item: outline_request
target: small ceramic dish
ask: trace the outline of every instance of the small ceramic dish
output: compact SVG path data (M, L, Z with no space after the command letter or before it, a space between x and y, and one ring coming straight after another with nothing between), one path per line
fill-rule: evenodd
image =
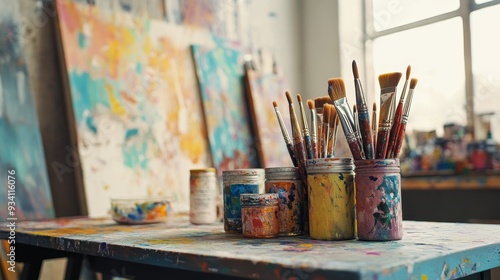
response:
M141 198L111 198L111 209L112 217L116 222L124 224L141 224L165 222L169 216L173 214L170 201L172 200L167 197L145 197Z

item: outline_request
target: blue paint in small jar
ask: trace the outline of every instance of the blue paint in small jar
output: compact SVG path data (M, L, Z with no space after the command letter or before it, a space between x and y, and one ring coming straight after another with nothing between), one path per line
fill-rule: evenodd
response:
M235 170L222 171L224 206L224 230L228 233L242 233L242 227L240 194L257 194L262 192L262 187L264 184L264 169L237 169Z

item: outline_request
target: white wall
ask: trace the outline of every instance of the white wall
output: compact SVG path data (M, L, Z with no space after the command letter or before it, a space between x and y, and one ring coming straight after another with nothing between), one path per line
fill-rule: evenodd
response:
M313 98L328 94L327 89L327 79L340 76L340 51L339 44L338 15L338 1L326 0L301 0L301 19L303 28L302 41L302 79L304 95L309 98Z

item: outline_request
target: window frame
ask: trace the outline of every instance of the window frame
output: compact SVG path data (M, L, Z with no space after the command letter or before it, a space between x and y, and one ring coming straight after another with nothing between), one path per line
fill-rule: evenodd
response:
M474 92L472 62L472 54L471 29L470 16L472 12L500 4L500 0L494 0L484 3L478 4L473 0L459 0L459 8L455 10L402 25L378 31L374 30L372 24L369 25L373 28L369 28L368 23L374 23L372 2L377 0L362 0L362 26L364 37L364 45L365 49L364 53L367 70L373 68L373 49L372 44L375 39L388 35L444 21L453 18L458 17L462 19L462 24L463 38L465 82L466 120L466 124L469 129L474 132ZM367 74L367 81L373 83L375 77L373 71L365 71ZM373 84L369 84L369 88L373 88Z

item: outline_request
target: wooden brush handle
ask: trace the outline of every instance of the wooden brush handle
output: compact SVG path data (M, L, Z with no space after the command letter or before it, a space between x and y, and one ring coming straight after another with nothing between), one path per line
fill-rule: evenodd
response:
M352 155L355 160L363 159L362 152L362 148L358 140L354 137L348 144Z
M297 159L296 158L294 152L294 148L292 144L288 144L286 145L291 158L292 162L294 166L294 167L298 167Z
M311 139L310 135L306 135L303 137L306 145L306 149L307 159L309 159L313 158L312 145Z
M366 159L373 159L374 157L374 150L372 132L368 111L365 105L365 110L364 110L360 108L358 113L359 127L363 145L364 154Z
M302 181L307 185L307 181L306 162L306 158L304 148L304 144L301 140L300 142L296 142L294 143L294 147L295 155L297 160L299 171L300 172Z
M394 119L392 128L391 128L389 140L387 150L385 157L386 158L395 158L395 154L394 152L399 129L401 125L402 114L403 106L403 102L400 102L397 107Z
M384 159L387 150L389 134L391 132L388 130L379 130L377 136L377 145L375 157L377 159Z
M312 141L312 146L311 146L313 158L318 158L318 142L316 141Z
M406 124L407 123L401 123L399 128L394 150L393 155L394 158L398 158L402 145L405 136Z

